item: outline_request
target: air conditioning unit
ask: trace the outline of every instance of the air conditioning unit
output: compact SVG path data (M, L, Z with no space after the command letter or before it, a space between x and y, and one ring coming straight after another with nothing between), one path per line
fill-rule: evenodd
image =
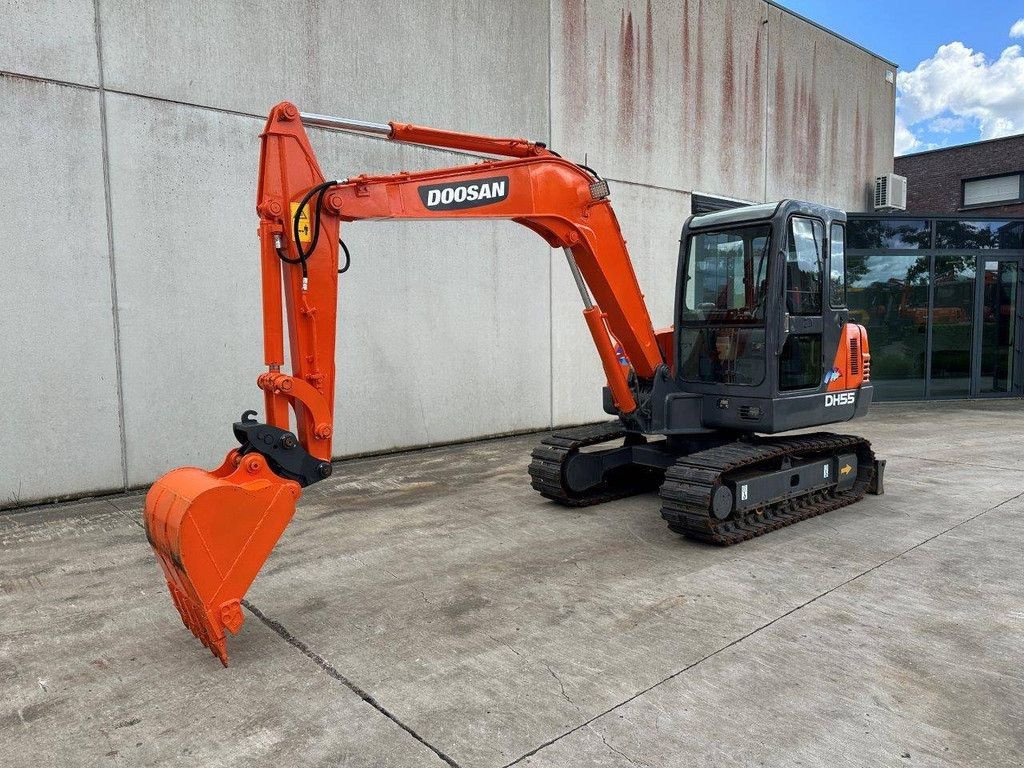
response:
M907 178L892 173L876 177L875 181L874 204L874 210L894 210L905 211L907 203Z

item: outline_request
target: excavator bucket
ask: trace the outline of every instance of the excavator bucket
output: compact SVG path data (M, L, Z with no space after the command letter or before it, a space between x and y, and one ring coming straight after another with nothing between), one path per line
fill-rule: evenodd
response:
M148 539L159 559L174 603L186 627L227 666L226 630L236 634L243 622L241 600L292 517L301 491L300 484L273 473L263 456L231 450L218 470L208 471L192 467L178 468L161 477L148 492L145 507L145 526Z

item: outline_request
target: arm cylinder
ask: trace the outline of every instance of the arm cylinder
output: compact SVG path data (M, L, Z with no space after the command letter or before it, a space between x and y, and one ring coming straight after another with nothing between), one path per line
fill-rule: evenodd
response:
M392 134L392 127L388 124L376 123L354 119L331 116L314 113L301 112L300 115L301 121L305 125L379 136L390 138Z
M458 150L467 152L512 157L531 157L550 153L543 144L515 138L497 138L395 122L389 123L376 123L356 119L302 112L300 116L301 122L306 125L386 138L396 141Z

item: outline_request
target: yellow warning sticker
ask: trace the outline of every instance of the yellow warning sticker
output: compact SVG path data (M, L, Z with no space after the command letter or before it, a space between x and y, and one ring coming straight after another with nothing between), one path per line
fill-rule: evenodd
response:
M846 464L841 468L840 472L842 476L847 475L852 472L852 465Z
M312 238L312 234L309 213L309 205L302 208L301 214L298 218L298 234L300 242L305 243L311 242ZM294 222L299 209L299 203L292 201L291 206L292 221Z

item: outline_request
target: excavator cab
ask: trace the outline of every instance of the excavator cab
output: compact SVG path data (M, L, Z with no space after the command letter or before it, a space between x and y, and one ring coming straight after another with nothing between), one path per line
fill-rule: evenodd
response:
M675 381L681 391L701 395L701 427L769 434L848 420L866 413L872 399L867 331L851 322L846 300L845 245L846 215L840 210L794 200L739 208L689 218L684 226L681 239L675 321ZM689 425L669 422L665 433Z

